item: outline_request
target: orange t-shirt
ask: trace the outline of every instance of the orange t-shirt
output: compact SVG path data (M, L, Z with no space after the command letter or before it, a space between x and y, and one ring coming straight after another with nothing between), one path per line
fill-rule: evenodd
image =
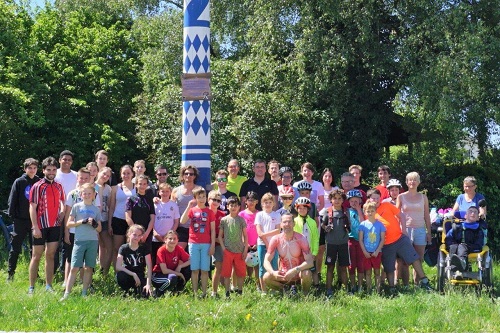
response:
M402 234L401 227L398 217L401 211L395 206L390 203L385 202L380 204L376 211L378 215L377 217L384 225L386 229L385 240L385 245L390 244L396 241L400 238Z
M381 194L380 199L381 201L385 199L390 197L389 191L387 190L386 186L380 184L375 187L375 188L379 190Z

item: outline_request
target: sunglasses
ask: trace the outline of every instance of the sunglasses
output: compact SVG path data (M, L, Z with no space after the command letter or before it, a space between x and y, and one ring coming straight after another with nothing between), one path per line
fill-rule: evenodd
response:
M217 178L217 181L220 182L227 182L227 178Z
M212 201L220 203L221 201L221 199L211 198L209 198L209 200L213 200Z
M195 174L196 173L185 172L184 175L187 176L194 176Z
M293 200L294 197L292 196L282 196L281 198L284 200Z
M166 176L169 174L167 173L158 173L155 175L160 176Z

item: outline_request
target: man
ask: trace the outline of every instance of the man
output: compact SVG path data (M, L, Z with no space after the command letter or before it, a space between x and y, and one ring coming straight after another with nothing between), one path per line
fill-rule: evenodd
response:
M412 265L420 281L420 285L423 289L432 290L427 277L426 277L422 267L422 263L408 236L401 230L406 230L406 226L399 209L390 203L385 202L381 202L381 197L380 193L377 189L373 189L368 192L368 200L375 203L377 208L377 219L383 223L386 229L385 242L382 251L382 263L388 280L391 293L395 294L394 277L396 258L398 257L403 259L407 265Z
M240 168L238 160L234 159L233 159L229 161L228 166L228 171L229 173L227 181L227 190L231 192L235 193L239 195L242 185L247 179L246 177L239 175L238 174L240 170ZM216 184L215 188L213 189L218 189ZM244 207L244 205L242 202L242 207Z
M242 185L240 190L239 195L241 199L241 210L245 209L246 196L248 192L252 191L257 193L259 198L259 202L256 206L256 210L262 210L260 203L260 198L265 194L269 192L274 196L275 203L275 207L277 207L278 197L279 192L275 181L265 177L266 171L266 162L259 159L254 162L253 170L254 172L254 177L245 181Z
M45 257L46 291L53 292L52 284L54 273L54 255L59 244L61 227L64 216L64 208L65 194L62 185L54 181L57 171L57 160L52 157L48 157L42 161L42 166L44 178L33 185L30 191L30 217L33 229L33 253L30 264L29 271L29 275L30 285L28 293L33 294L38 272L39 263L42 255L45 249Z
M355 180L354 176L350 173L348 172L344 172L341 176L341 186L344 192L345 193L350 192L349 191L354 189ZM351 207L350 204L349 200L344 200L343 204L342 205L344 209L347 209ZM366 202L367 196L366 198L366 194L367 193L362 190L360 190L360 191L362 195L362 204Z
M297 293L296 287L293 283L300 282L304 294L308 294L312 281L312 275L310 269L313 265L313 259L308 242L304 236L294 231L295 223L293 217L290 213L285 213L281 218L281 226L283 233L276 235L271 238L264 261L264 267L266 271L263 278L266 285L273 289L282 289L286 285L291 285L290 293L295 294ZM279 271L273 269L271 262L275 254L275 250L279 253Z
M157 180L150 188L153 193L153 196L159 198L159 185L167 182L169 175L167 171L167 168L163 165L158 165L155 169L155 173Z
M361 173L363 169L360 165L351 165L349 168L349 172L354 178L354 189L358 189L363 191L366 193L370 188L369 186L360 182L362 174Z
M70 169L73 163L74 155L71 151L65 150L60 153L59 161L60 167L57 171L56 176L54 180L62 185L63 189L64 189L64 193L68 193L72 190L76 188L77 182L77 172Z
M8 214L13 220L13 229L11 241L11 247L8 259L8 281L13 281L14 276L17 265L18 259L22 249L22 244L28 235L30 247L30 256L31 258L32 240L30 233L32 225L31 223L29 209L29 195L31 187L41 179L35 174L37 173L38 161L32 158L25 159L23 166L25 173L14 181L8 200Z
M387 186L391 176L390 168L386 165L382 165L378 167L377 174L380 181L380 184L375 187L375 188L379 190L381 194L381 200L383 200L389 198L390 196Z
M274 180L278 186L282 184L282 181L280 175L279 176L280 164L275 160L271 160L268 164L268 172L270 175L272 180Z

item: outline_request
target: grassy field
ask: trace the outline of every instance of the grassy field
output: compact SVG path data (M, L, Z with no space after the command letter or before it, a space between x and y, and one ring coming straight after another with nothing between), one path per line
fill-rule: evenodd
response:
M27 296L28 283L27 262L25 258L21 260L14 282L6 283L6 254L1 252L0 289L0 330L11 331L82 331L111 332L269 332L448 332L498 332L500 325L500 307L494 300L498 295L491 298L487 295L477 296L474 290L460 289L449 290L444 296L415 289L404 292L393 298L375 295L350 295L340 292L331 300L314 296L292 298L277 296L262 296L254 290L254 284L248 284L242 296L232 296L230 300L222 299L195 299L187 292L179 296L145 300L122 297L111 277L95 276L95 293L86 298L80 297L81 285L76 286L70 298L64 302L58 302L63 293L60 280L54 286L56 293L45 293L41 280L34 295ZM436 269L426 267L429 277L435 277ZM497 274L494 281L500 281Z

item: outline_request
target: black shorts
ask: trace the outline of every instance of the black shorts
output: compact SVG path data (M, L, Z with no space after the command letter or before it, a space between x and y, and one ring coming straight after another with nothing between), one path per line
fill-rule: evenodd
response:
M61 239L61 228L62 227L58 226L57 227L53 227L45 228L41 229L42 237L40 238L34 238L33 236L33 244L34 246L41 245L45 245L46 243L59 242Z
M325 237L326 233L324 229L321 226L320 228L320 232L319 243L320 247L321 245L325 245Z
M67 242L63 242L63 246L64 252L63 256L67 263L71 264L72 253L74 244L75 233L69 233L70 243L70 244L65 243Z
M129 227L125 219L122 219L114 217L112 219L112 223L113 235L126 235L128 228Z
M350 266L350 258L348 246L348 242L344 244L336 245L330 244L326 244L326 250L325 265L330 266L334 266L337 260L341 267L345 267Z
M187 243L189 239L189 228L179 227L178 227L176 231L178 235L178 238L179 242L185 242Z

